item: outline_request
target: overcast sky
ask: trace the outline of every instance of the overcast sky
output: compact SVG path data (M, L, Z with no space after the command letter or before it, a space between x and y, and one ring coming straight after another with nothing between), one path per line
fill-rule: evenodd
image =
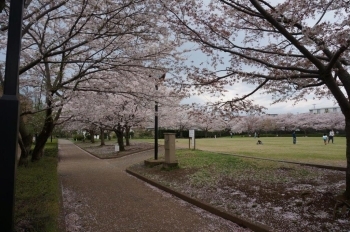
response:
M338 106L338 104L335 104L334 99L329 99L325 98L321 100L317 99L312 99L315 97L312 95L308 96L308 100L306 101L299 102L295 104L291 101L272 105L273 100L271 95L261 94L260 95L259 91L253 95L248 99L254 100L255 104L262 105L268 109L264 113L271 114L282 114L291 113L295 114L302 113L308 113L310 109L317 108L322 108ZM250 93L250 91L254 90L254 86L250 86L246 84L242 83L238 83L233 86L227 88L228 92L225 93L224 100L229 100L236 95L241 96ZM197 103L201 103L203 104L210 101L213 102L219 99L215 99L208 94L203 94L199 96L197 95L182 101L183 104ZM198 65L201 63L205 63L210 59L205 55L198 51L191 53L188 57L188 63L193 63ZM220 66L218 69L225 70L230 64ZM186 48L190 48L192 45L187 44ZM204 67L213 70L209 65ZM229 57L223 53L222 56L227 56L227 60L229 60ZM192 46L193 49L193 43Z
M339 106L332 100L325 99L321 100L314 100L311 95L308 101L299 102L295 105L291 102L279 103L271 105L272 101L271 96L257 94L251 98L255 103L263 106L268 109L264 113L271 114L282 114L291 113L295 114L302 113L308 113L310 109L317 108L324 108L328 107ZM195 103L204 103L214 99L208 95L201 95L199 96L192 96L191 98L182 100L182 103L186 104ZM227 93L225 98L229 99L236 94Z

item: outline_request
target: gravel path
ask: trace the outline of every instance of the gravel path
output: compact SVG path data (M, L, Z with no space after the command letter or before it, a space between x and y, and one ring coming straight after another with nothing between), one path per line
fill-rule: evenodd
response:
M59 140L59 153L60 161L58 167L59 176L62 188L63 198L63 210L67 232L76 231L92 232L138 231L239 231L249 231L229 221L219 218L157 189L127 174L124 170L131 165L152 157L153 150L142 152L116 159L101 160L89 154L76 146L72 142L65 140Z

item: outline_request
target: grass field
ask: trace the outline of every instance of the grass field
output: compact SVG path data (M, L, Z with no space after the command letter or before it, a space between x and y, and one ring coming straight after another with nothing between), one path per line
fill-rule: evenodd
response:
M335 197L343 193L345 188L345 172L265 160L245 158L219 153L241 154L258 157L291 160L314 163L333 164L344 164L345 148L340 139L336 140L336 144L324 145L322 139L314 138L299 138L297 144L293 145L291 139L285 138L263 138L264 145L256 145L254 138L219 138L217 139L197 139L197 147L204 150L177 149L176 154L179 166L175 168L165 168L160 165L152 167L148 167L142 162L129 167L135 172L156 182L227 212L270 226L271 231L350 231L348 208L344 212L343 207L335 207ZM177 139L176 147L188 148L188 139ZM153 139L147 141L153 144ZM159 153L163 153L161 147ZM158 142L163 143L163 139Z
M232 138L227 137L223 138L214 138L196 139L196 149L228 154L234 154L266 158L282 160L303 162L329 165L333 165L345 167L346 165L346 157L345 153L346 149L346 141L344 137L335 137L334 144L330 144L324 145L322 138L308 137L298 137L295 146L292 142L292 138L284 137L263 137L259 139L263 142L263 145L256 145L257 139L250 137L234 137ZM189 139L176 139L176 148L189 148ZM155 140L149 139L142 141L153 143ZM158 144L164 144L164 140L160 139Z
M17 168L15 195L15 231L48 232L59 232L57 219L59 214L59 192L58 185L57 162L58 162L57 155L58 150L57 145L57 140L53 140L53 143L48 142L45 146L45 155L38 161L29 163L27 167L21 166Z

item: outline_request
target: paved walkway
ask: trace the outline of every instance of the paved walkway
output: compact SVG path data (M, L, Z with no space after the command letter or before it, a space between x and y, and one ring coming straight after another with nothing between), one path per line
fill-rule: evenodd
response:
M125 169L132 164L140 162L153 156L153 150L142 152L116 159L99 159L89 154L76 146L72 142L65 140L59 140L59 153L60 161L58 167L59 176L62 188L63 198L64 215L67 232L76 231L92 232L139 231L151 232L160 231L248 231L227 220L222 219L155 188L126 173Z

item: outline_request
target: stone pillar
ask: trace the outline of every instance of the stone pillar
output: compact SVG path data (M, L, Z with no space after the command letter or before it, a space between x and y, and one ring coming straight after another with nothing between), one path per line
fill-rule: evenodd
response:
M176 160L175 151L175 133L164 133L165 157L165 159L164 166L169 167L174 167L178 165L178 161Z

